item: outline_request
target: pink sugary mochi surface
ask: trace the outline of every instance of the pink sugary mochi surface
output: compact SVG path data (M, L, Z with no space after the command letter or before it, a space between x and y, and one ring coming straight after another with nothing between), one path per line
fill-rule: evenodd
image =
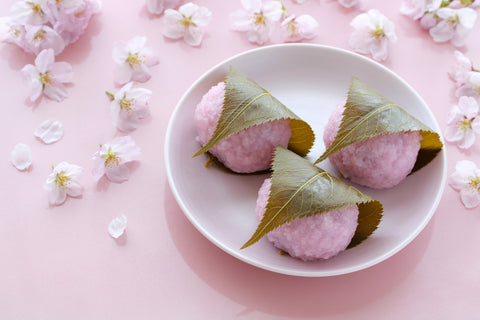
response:
M351 145L335 153L329 157L330 162L341 172L344 177L349 179L353 182L361 185L377 189L381 189L390 188L400 183L412 170L416 161L420 146L421 136L419 132L413 131L379 136ZM330 146L336 135L340 125L342 117L342 113L345 107L346 99L339 104L331 115L324 129L323 139L327 149Z
M309 217L296 219L270 232L266 235L267 239L273 243L275 247L289 253L290 256L307 261L330 258L345 250L352 238L358 225L357 221L359 212L356 205L340 210L327 212ZM264 182L258 192L258 196L255 210L255 214L259 222L263 217L270 192L271 184L271 179L267 178Z
M250 173L265 170L270 168L273 155L276 146L281 145L287 148L291 135L290 120L276 120L243 130L223 140L215 146L211 148L209 152L219 159L225 166L236 172L243 173ZM220 82L209 90L202 98L195 110L194 119L198 134L198 140L203 145L209 140L215 129L221 113L225 92L225 86L224 82Z

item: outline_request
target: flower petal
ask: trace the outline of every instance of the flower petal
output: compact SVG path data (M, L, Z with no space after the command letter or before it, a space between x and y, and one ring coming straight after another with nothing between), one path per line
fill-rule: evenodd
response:
M17 169L18 170L23 171L28 169L31 165L32 161L32 157L30 147L22 143L18 143L13 149L11 152L11 162Z
M127 220L126 216L122 214L122 215L119 216L115 218L110 222L108 227L108 231L111 236L116 239L120 237L124 232L127 226Z
M188 29L186 33L185 31L184 39L186 43L192 46L199 46L201 43L203 37L203 33L201 29L197 27L191 27L189 28Z
M477 207L480 203L480 192L479 190L475 190L472 188L461 189L460 194L461 200L465 207L471 209Z
M114 73L114 81L118 84L122 85L128 83L132 78L133 69L132 69L128 63L124 62L125 63L117 64Z
M50 68L50 67L55 61L55 54L53 49L43 49L37 56L35 60L35 64L39 72L44 73L48 72Z
M54 119L50 119L43 122L38 126L34 132L34 135L45 143L50 144L55 142L59 140L63 137L63 125L61 122Z
M109 180L115 183L120 183L124 182L128 180L130 175L130 171L128 167L124 164L121 165L113 167L105 167L105 173Z

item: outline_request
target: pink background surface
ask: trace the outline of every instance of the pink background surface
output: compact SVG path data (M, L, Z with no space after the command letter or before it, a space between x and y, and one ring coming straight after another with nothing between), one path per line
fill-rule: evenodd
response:
M26 103L29 89L22 82L20 68L33 61L34 57L10 45L0 45L0 63L3 125L0 143L0 194L0 319L376 319L479 319L480 277L480 208L465 210L456 191L447 186L436 214L421 234L402 251L380 264L359 272L327 278L304 278L281 275L255 268L228 255L206 240L187 220L174 199L166 178L163 157L164 138L169 118L177 102L193 82L214 65L233 55L257 47L247 42L245 35L229 30L229 14L242 6L239 1L196 0L214 13L201 47L193 48L180 41L167 40L161 35L162 19L148 15L143 1L122 1L104 0L101 14L94 17L83 37L64 51L56 60L71 62L75 71L74 83L68 88L69 96L62 104L44 98L35 108ZM148 45L158 50L161 63L153 68L152 79L141 86L154 91L150 101L152 117L131 135L142 150L142 159L127 183L96 186L90 173L93 164L91 158L99 143L110 141L118 133L109 120L109 102L103 90L116 90L113 83L112 45L115 40L127 40L137 35L148 36ZM395 22L398 40L392 47L386 66L404 78L425 99L444 130L447 112L456 101L453 83L446 74L454 64L453 45L435 43L417 23L399 13L400 2L369 0L367 8L377 8ZM288 12L312 14L320 23L320 33L312 42L348 49L348 40L352 30L348 23L360 12L344 9L334 1L312 0L301 6L285 0ZM42 186L53 165L61 161L74 163L86 168L82 180L85 190L82 199L68 199L63 206L50 208ZM52 145L45 145L33 136L33 130L49 117L63 121L65 134L62 140ZM18 141L30 145L33 156L33 168L27 172L19 172L9 163L10 151ZM467 153L462 153L455 145L447 144L448 174L453 172L456 161L467 158L480 166L480 141ZM480 66L480 25L479 20L462 51L473 60L476 67ZM125 214L129 221L126 234L116 241L107 234L108 223L118 214ZM0 5L0 16L7 16L13 0L3 0Z

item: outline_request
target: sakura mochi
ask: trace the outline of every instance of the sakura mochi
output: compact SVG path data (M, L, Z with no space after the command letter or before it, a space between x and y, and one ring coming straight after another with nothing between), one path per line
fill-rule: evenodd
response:
M291 256L305 261L309 261L321 259L328 259L345 250L351 241L355 233L358 223L359 210L357 205L353 205L342 210L335 211L331 211L304 218L298 218L273 230L266 235L267 239L272 242L274 246L286 252ZM255 213L257 220L260 221L264 215L271 188L271 179L267 178L264 182L258 192L258 196L256 204Z
M344 177L358 184L377 189L381 189L390 188L400 183L414 168L421 145L422 137L418 131L412 131L392 134L387 134L374 137L348 146L333 154L329 158L330 162L339 170ZM323 138L326 148L332 144L342 121L342 114L345 108L346 99L339 104L331 115L324 130Z
M276 146L280 145L286 148L290 139L292 134L290 126L290 120L276 120L243 130L223 140L208 151L213 155L228 168L235 172L242 173L250 173L265 170L269 168L272 160L273 152ZM195 110L194 119L198 134L198 140L203 145L210 139L217 125L222 109L225 93L225 82L220 82L209 90L203 97Z

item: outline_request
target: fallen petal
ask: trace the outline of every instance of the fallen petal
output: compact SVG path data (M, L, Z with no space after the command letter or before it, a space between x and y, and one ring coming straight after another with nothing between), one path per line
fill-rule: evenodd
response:
M44 143L49 144L56 142L63 137L63 126L61 122L54 119L50 119L45 121L37 127L34 133L35 136L43 141Z
M124 232L127 226L127 220L126 216L122 214L111 221L108 227L108 231L111 236L116 239L120 237Z
M22 143L18 143L13 149L11 153L11 162L18 170L23 171L29 168L31 164L32 160L31 152L30 148L26 145Z

